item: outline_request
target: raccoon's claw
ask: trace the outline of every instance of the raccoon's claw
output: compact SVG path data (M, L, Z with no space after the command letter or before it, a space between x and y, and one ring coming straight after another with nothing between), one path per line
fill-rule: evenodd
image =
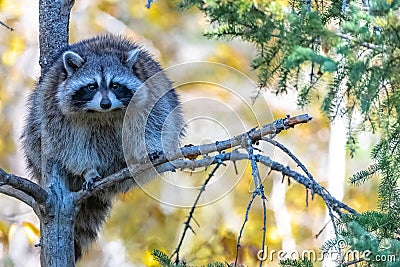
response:
M96 169L92 168L88 168L83 172L83 176L85 181L83 184L83 190L89 191L93 190L94 186L95 183L100 180L100 176Z
M153 161L159 158L164 154L163 151L155 151L157 152L149 153L149 157L151 161Z
M83 184L83 190L86 191L92 191L96 182L100 181L101 177L99 176L95 176L97 177L92 178L87 181L86 180Z

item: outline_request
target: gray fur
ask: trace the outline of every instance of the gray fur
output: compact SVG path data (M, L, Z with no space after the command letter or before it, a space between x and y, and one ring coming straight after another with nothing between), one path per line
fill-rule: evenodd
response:
M84 183L90 182L98 176L105 177L118 171L126 166L126 160L130 163L141 162L148 154L165 150L176 149L179 145L184 124L178 97L158 63L144 50L125 38L108 35L93 38L71 45L53 64L38 82L28 101L28 115L22 137L22 142L28 168L33 179L42 185L46 184L42 176L42 158L51 158L57 160L67 171L70 190L79 191ZM96 194L83 203L76 219L75 230L75 249L76 259L80 257L82 249L86 250L94 240L109 212L113 198L117 193L127 191L138 183L146 183L156 172L148 172L135 181L131 180L124 182L104 192ZM98 91L104 97L113 98L111 94L111 82L122 84L128 89L123 92L132 92L133 96L128 112L126 104L122 104L121 99L112 99L112 104L120 103L103 110L97 102L91 100L78 107L72 104L79 90L91 83L98 83ZM155 79L148 79L158 73ZM114 96L119 94L114 90Z

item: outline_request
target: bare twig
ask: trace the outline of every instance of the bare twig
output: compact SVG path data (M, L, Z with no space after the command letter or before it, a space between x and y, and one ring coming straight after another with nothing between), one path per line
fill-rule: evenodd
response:
M313 176L311 174L298 158L287 148L282 144L275 140L267 137L263 137L262 140L266 141L281 149L284 152L297 164L297 166L301 168L307 176L309 178L312 180L314 180Z
M239 256L239 252L240 246L241 248L240 242L246 223L248 220L249 211L250 211L252 204L257 195L257 191L254 191L246 209L245 216L245 218L241 227L238 238L236 248L236 253L235 262L234 266L237 266L238 256ZM262 249L264 249L263 247Z
M266 234L266 219L267 215L266 204L266 200L265 193L263 187L263 185L261 185L262 195L261 195L263 207L263 233L262 240L261 249L263 252L263 254L261 258L260 259L260 267L262 267L262 264L265 259L265 253L264 248L265 250Z
M323 232L326 228L330 222L329 220L328 222L324 224L324 225L321 229L315 236L315 238L318 238Z
M358 258L360 259L355 259L350 261L341 263L341 266L345 267L348 266L353 265L357 266L357 263L364 262L362 261L367 261L367 260L363 258Z
M178 264L179 262L179 255L180 249L182 245L186 234L189 229L194 233L194 231L191 226L190 222L193 218L194 211L197 206L198 203L202 194L205 190L206 186L214 175L218 168L223 164L221 160L220 162L217 163L217 164L204 182L200 189L199 193L194 203L184 224L185 226L179 242L177 247L174 252L171 256L170 258L171 258L176 255L175 263Z
M328 204L329 203L325 203L327 207L330 218L334 229L335 234L337 238L339 237L339 233L337 228L336 223L337 218L334 215L332 209ZM338 214L341 215L341 213Z
M149 9L151 6L152 2L154 2L154 0L148 0L146 5L147 6L145 7Z
M13 31L15 30L11 27L7 25L1 21L0 20L0 25L1 25L11 31Z
M317 182L306 177L301 174L290 169L290 168L272 160L269 157L261 155L257 155L256 160L262 164L270 168L271 170L281 172L284 176L291 177L295 181L300 184L309 189L314 188L314 192L318 195L336 212L340 215L342 214L342 209L352 214L358 214L358 212L347 205L336 199L322 186ZM196 160L188 160L182 159L171 162L176 169L189 169L202 167L207 166L218 163L218 161L232 161L247 160L249 157L247 153L241 153L236 150L230 153L223 153L219 155L215 156L209 156L202 159ZM160 168L161 172L171 170L166 167L164 168Z
M265 246L266 234L266 198L265 194L264 189L257 164L258 158L259 155L255 155L254 153L254 149L250 139L249 138L248 146L249 160L250 158L252 169L252 175L254 180L258 180L258 186L256 189L255 194L256 192L259 197L260 195L263 205L263 229L262 227L263 232L261 250L264 250ZM263 259L265 257L261 257L259 266L262 267Z
M302 162L287 148L282 144L277 141L267 137L263 137L262 140L266 141L281 149L284 152L296 163L298 167L300 167L310 180L314 181L314 178ZM306 205L308 208L308 188L306 188ZM314 189L310 187L312 199L314 199Z
M45 205L47 197L47 192L42 187L35 183L27 179L11 174L9 174L0 168L0 183L4 184L16 189L30 197L35 201L36 201L38 205ZM22 194L15 194L10 196L16 197ZM19 199L22 201L26 203L23 199ZM27 204L29 205L29 200Z
M310 180L310 181L305 184L301 178L295 176L291 176L283 172L282 173L293 178L298 182L306 186L306 189L310 189L312 197L314 198L316 188L321 193L317 193L325 200L328 206L330 200L329 199L333 198L327 190L322 186L315 181L314 178L304 165L290 150L280 143L275 140L270 139L272 138L263 137L263 140L268 142L279 148L289 156L304 172ZM346 205L342 203L343 205L340 204L340 208L336 210L334 206L331 207L340 215L342 215L340 209L344 209L351 213L357 212ZM277 166L278 163L273 163ZM287 167L286 168L287 170L291 170ZM307 185L310 184L310 187ZM307 201L308 203L308 198Z
M240 240L242 236L245 225L248 220L249 211L256 196L260 196L263 204L263 233L261 249L263 251L265 246L266 234L266 199L264 189L257 164L258 158L259 155L255 155L253 146L250 138L249 137L247 145L248 156L251 162L252 172L253 179L256 186L256 190L254 191L252 196L247 207L245 215L245 219L243 223L239 234L237 243L236 248L236 253L235 262L234 266L237 266L238 257L239 253L240 246ZM260 267L262 267L263 259L262 257L260 260Z
M358 214L358 212L347 205L336 199L322 186L315 181L308 178L290 169L290 168L272 160L268 157L264 156L259 156L259 162L269 167L273 170L281 172L284 175L293 178L297 182L310 189L313 188L315 193L321 197L327 205L329 205L333 210L339 214L342 214L342 209L350 213L354 214Z

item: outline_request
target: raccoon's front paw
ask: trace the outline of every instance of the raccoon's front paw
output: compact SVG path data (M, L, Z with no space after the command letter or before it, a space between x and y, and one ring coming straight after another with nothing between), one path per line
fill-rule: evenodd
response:
M83 190L88 191L92 191L94 187L95 183L101 180L101 177L99 176L95 176L97 177L94 177L88 180L83 183Z
M96 169L89 169L85 171L84 172L83 174L85 181L83 184L83 190L89 191L93 190L94 186L94 184L100 180L101 178L99 174Z
M148 155L151 161L153 161L159 158L164 155L163 151L155 151L157 152L149 153Z

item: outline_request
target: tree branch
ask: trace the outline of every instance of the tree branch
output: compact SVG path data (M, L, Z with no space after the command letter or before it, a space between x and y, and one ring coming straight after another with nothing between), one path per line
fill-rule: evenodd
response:
M281 172L284 175L290 177L298 183L311 190L313 189L315 194L319 195L324 201L328 205L336 212L340 215L343 214L341 209L353 214L358 214L358 212L342 202L333 197L327 190L316 181L304 176L297 172L290 169L290 168L270 159L269 157L261 155L256 155L255 160L275 171ZM224 153L214 156L207 156L202 159L196 160L179 159L174 161L169 164L163 164L159 170L160 172L171 171L171 164L177 169L192 169L207 166L218 163L221 161L231 161L248 160L250 156L246 153L241 153L235 150L230 153Z
M180 153L176 152L171 154L167 157L163 155L151 163L130 165L132 172L127 168L105 178L95 184L93 191L86 191L82 190L76 193L75 200L78 203L89 197L94 193L109 187L119 182L136 177L151 168L156 168L159 173L181 169L191 169L208 166L224 161L234 161L249 159L248 153L241 153L236 149L230 153L226 153L221 151L233 147L248 147L247 141L249 137L253 144L267 135L272 135L301 123L309 122L312 118L305 114L298 116L277 120L270 124L265 125L259 130L253 129L243 134L236 136L231 139L219 142L197 146L184 147L180 149ZM268 156L256 155L256 160L264 165L269 167L273 170L281 172L285 176L293 178L294 180L321 197L327 205L328 205L341 216L343 210L353 214L358 214L358 212L335 198L322 186L313 179L302 175L279 163L271 160ZM211 153L212 152L221 152L216 156L203 156L203 159L193 160L183 159L183 157L190 158ZM167 158L171 159L168 162Z
M287 116L286 118L277 120L272 123L265 125L257 130L256 128L227 140L196 146L182 147L179 151L171 152L169 151L165 154L155 156L155 159L151 162L130 165L130 169L126 168L95 183L92 191L86 191L82 190L77 193L76 200L79 204L83 200L88 198L96 192L112 186L115 184L130 178L138 176L145 171L156 166L158 172L160 172L159 168L163 163L170 162L176 166L175 160L182 158L195 158L200 155L206 155L213 152L221 152L226 149L238 147L248 147L247 143L249 138L253 144L262 139L263 136L277 134L284 130L295 127L295 125L309 122L312 118L307 113L293 117ZM171 169L171 164L161 167L170 171L177 168ZM134 170L130 173L129 169Z
M358 212L340 201L336 199L322 186L314 180L312 180L290 169L290 168L272 160L268 157L260 155L258 161L263 164L269 167L273 170L281 172L284 175L293 178L297 182L303 185L310 190L314 190L315 194L319 195L325 202L328 205L336 212L340 215L342 214L341 209L343 209L350 213L354 214L358 214Z
M1 21L0 20L0 25L1 25L11 31L13 31L15 30L11 27L10 27Z
M11 174L9 174L0 168L0 185L7 186L13 188L18 191L25 194L25 195L30 197L40 206L45 205L48 193L42 187L35 183L27 179ZM33 208L33 206L29 204L31 201L26 202L24 199L18 198L21 194L17 193L13 195L9 195L17 198L26 203ZM8 192L11 190L7 190Z
M300 167L310 180L314 181L314 179L312 175L307 169L301 161L287 148L282 144L277 141L267 137L263 137L262 141L263 140L266 141L279 148L285 153L296 163L298 167ZM309 193L308 188L306 188L306 205L308 208ZM311 194L313 200L314 198L314 191L315 190L311 189Z
M22 191L14 188L8 185L0 185L0 193L2 193L11 197L13 197L23 202L32 208L37 215L39 214L39 207L36 202L33 198Z

